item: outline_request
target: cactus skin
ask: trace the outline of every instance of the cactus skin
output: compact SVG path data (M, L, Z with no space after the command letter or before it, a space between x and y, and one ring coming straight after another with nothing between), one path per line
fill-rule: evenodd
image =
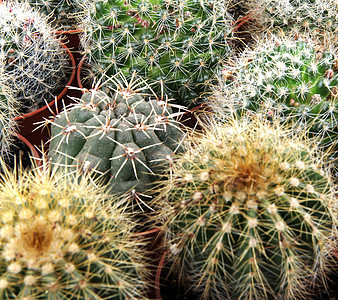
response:
M311 138L317 138L320 147L331 150L332 154L337 151L338 131L338 105L337 101L338 87L337 57L334 52L326 51L316 51L310 42L283 40L277 47L270 41L262 43L260 48L250 52L239 61L234 68L224 72L225 76L222 78L220 91L210 97L210 102L216 112L221 115L227 111L236 111L238 115L259 114L274 120L279 119L282 123L289 122L293 124L295 131L308 131Z
M102 91L91 90L83 95L76 105L58 115L52 123L49 155L54 163L81 167L84 170L95 169L95 174L102 178L103 182L109 183L114 193L126 192L133 188L139 192L145 191L157 177L169 163L174 152L179 150L179 144L183 134L179 124L172 118L176 115L180 115L180 112L173 114L170 103L166 100L157 99L153 96L141 94L140 90L134 90L132 86L124 87L112 88L115 94L110 97Z
M51 173L48 165L45 161L43 166L31 171L5 172L0 178L0 298L4 300L11 299L113 299L146 299L142 296L146 285L140 276L144 271L145 265L140 248L144 243L130 235L135 226L128 215L121 210L121 204L99 188L94 188L87 178L76 175L72 176L58 172Z
M68 58L63 48L52 32L52 28L48 25L46 17L44 17L26 3L21 3L13 0L11 1L1 1L0 6L0 84L12 90L14 99L22 103L21 106L35 106L53 99L55 94L61 90L65 79L65 74L68 63Z
M182 104L189 104L204 92L207 88L204 83L213 78L230 52L226 38L231 34L230 18L227 13L225 1L215 1L211 0L203 1L165 1L161 0L153 1L116 1L111 0L96 2L89 19L83 24L84 33L82 44L93 65L94 73L106 71L110 74L114 74L120 70L128 77L135 71L153 85L155 92L159 94L161 90L160 81L164 84L164 92Z
M329 202L334 199L328 176L321 170L321 166L313 158L309 145L299 139L289 137L288 132L280 127L273 127L257 119L251 122L235 121L231 124L215 125L209 126L203 135L187 138L188 146L187 151L178 157L171 169L172 178L164 182L161 191L161 196L165 203L171 203L164 228L173 263L172 269L177 271L182 282L190 282L189 289L193 290L204 299L290 299L306 298L306 291L313 278L320 278L331 264L329 254L334 244L329 242L336 219Z

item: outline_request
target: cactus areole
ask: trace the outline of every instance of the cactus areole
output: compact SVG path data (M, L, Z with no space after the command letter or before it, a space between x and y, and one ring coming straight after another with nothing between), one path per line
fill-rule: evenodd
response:
M144 191L170 163L172 154L178 149L179 142L183 135L180 128L173 119L174 115L170 106L169 102L145 96L139 93L128 92L127 90L122 90L111 97L101 91L93 91L85 93L77 104L59 115L54 121L51 129L52 135L49 153L54 163L64 165L81 167L85 171L92 169L97 176L102 176L105 182L110 182L114 193L125 192L133 188L139 191Z

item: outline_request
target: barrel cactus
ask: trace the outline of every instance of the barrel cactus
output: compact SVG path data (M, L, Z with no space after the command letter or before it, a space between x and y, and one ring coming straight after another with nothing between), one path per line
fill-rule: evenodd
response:
M99 90L92 90L87 92L71 107L57 116L51 125L51 140L49 148L49 156L54 164L81 167L82 171L91 170L105 183L109 183L114 193L122 193L133 189L139 192L144 192L164 169L170 164L173 153L179 151L180 143L183 137L181 126L173 117L178 116L183 112L173 112L170 102L166 99L159 99L152 95L148 95L141 92L141 81L137 81L125 86L116 82L116 87L106 88L107 93ZM108 87L108 83L103 85L103 88Z
M131 236L131 232L136 226L122 210L121 200L114 199L99 188L94 189L88 178L57 172L51 172L45 161L39 168L29 171L6 172L0 176L0 296L2 300L12 299L133 299L144 299L146 284L142 278L146 264L143 260L144 255L140 248L143 242Z
M108 74L115 74L119 69L128 77L135 71L151 83L155 92L160 92L162 82L166 94L183 104L189 104L206 90L205 82L212 79L224 62L230 51L227 39L231 34L232 29L230 16L227 12L227 1L201 0L168 1L160 0L154 0L120 1L110 0L108 1L96 1L91 10L90 16L84 23L84 33L82 44L93 66L93 72L96 73L104 71Z
M46 19L35 10L29 7L28 3L20 3L14 0L0 2L0 85L8 88L13 91L13 97L21 103L21 107L25 106L32 107L54 99L54 95L61 90L64 83L68 62L66 52L54 35L51 28Z
M284 39L276 44L270 41L264 42L258 49L251 51L237 62L233 69L224 70L220 88L215 94L211 94L210 101L216 112L220 114L231 111L240 115L257 114L275 120L279 119L282 123L291 122L297 131L308 131L311 138L316 137L321 148L330 149L333 154L338 148L338 122L338 105L337 101L338 91L338 72L337 57L334 51L317 48L308 41L293 41Z
M284 129L272 126L257 119L249 122L243 120L225 124L215 124L206 129L204 134L190 137L187 151L178 157L171 169L172 178L163 183L160 196L172 207L169 211L165 228L166 240L173 265L171 269L178 273L182 282L188 283L187 288L194 291L202 299L305 299L310 285L314 284L314 279L324 278L327 270L331 265L333 228L336 224L336 216L332 211L331 203L333 196L329 177L321 168L321 164L313 158L311 149L307 142L292 136Z

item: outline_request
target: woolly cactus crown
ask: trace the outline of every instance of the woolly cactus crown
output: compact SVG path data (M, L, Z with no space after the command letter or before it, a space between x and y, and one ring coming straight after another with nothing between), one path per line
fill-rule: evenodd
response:
M98 187L94 188L87 178L60 172L52 172L45 160L42 166L30 171L6 172L0 178L0 298L4 300L11 299L117 299L143 299L146 285L140 275L145 273L144 250L139 249L144 243L130 235L135 226L126 213L122 211L122 201L111 197Z
M165 201L171 203L166 222L167 241L173 263L173 270L177 270L181 280L204 299L292 299L305 296L309 283L314 278L325 277L326 268L331 262L329 258L333 243L329 238L336 223L336 217L332 211L333 192L330 186L330 179L321 169L321 164L313 158L312 151L306 142L294 137L289 136L290 132L257 120L250 122L242 120L226 124L211 124L202 135L195 135L190 138L187 151L178 157L170 171L172 175L171 179L163 183L161 194Z

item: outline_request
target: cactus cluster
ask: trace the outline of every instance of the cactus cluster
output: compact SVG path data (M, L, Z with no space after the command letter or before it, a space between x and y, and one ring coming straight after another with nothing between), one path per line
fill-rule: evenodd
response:
M11 299L127 299L145 299L144 292L147 285L141 276L145 271L144 253L140 248L143 242L131 236L131 232L135 227L129 216L122 212L121 203L98 188L94 189L88 178L68 175L58 172L51 172L48 164L44 162L42 166L30 171L5 172L0 178L0 298L4 300Z
M49 148L49 154L54 164L78 167L84 171L91 170L106 183L109 182L113 193L122 193L134 189L139 192L144 192L171 161L172 153L179 151L180 143L183 137L183 132L179 123L174 119L183 112L177 111L180 107L174 105L176 112L173 112L173 107L167 99L160 99L141 90L145 87L139 79L126 84L120 81L118 77L112 77L110 81L103 85L107 93L100 90L91 90L85 93L75 104L58 115L52 123L51 130L51 140ZM114 83L108 89L109 83Z
M181 103L189 104L202 94L208 88L203 84L213 78L228 56L230 51L228 43L228 39L232 31L231 18L227 12L226 1L203 0L166 1L162 0L114 1L96 1L89 16L84 25L83 41L84 49L93 65L93 73L104 72L111 75L120 70L128 77L135 71L152 85L155 92L160 93L162 85L167 96L174 98Z
M164 182L160 197L171 204L166 224L164 228L174 270L179 274L181 281L203 299L296 299L306 297L310 286L315 280L324 277L331 263L329 254L332 247L329 238L336 223L336 217L333 213L330 204L333 198L329 177L321 168L321 163L315 159L309 143L299 138L292 137L287 130L256 119L249 122L242 120L226 124L214 124L205 129L203 134L190 136L187 151L178 157L171 169L172 178Z
M258 114L274 120L279 119L282 123L289 122L293 124L295 131L309 131L309 137L316 137L320 147L331 150L331 152L337 151L338 117L338 105L337 101L338 89L338 81L337 58L334 51L326 50L322 48L318 49L308 41L293 41L285 39L277 44L270 40L261 43L261 47L249 52L239 60L232 69L224 70L219 89L209 99L217 113L228 111L235 112L239 115Z
M0 85L11 90L16 101L21 103L21 107L25 106L29 107L37 105L53 99L55 94L62 89L68 64L68 59L65 50L52 32L52 30L46 19L35 10L29 7L28 3L20 3L14 0L0 2Z

